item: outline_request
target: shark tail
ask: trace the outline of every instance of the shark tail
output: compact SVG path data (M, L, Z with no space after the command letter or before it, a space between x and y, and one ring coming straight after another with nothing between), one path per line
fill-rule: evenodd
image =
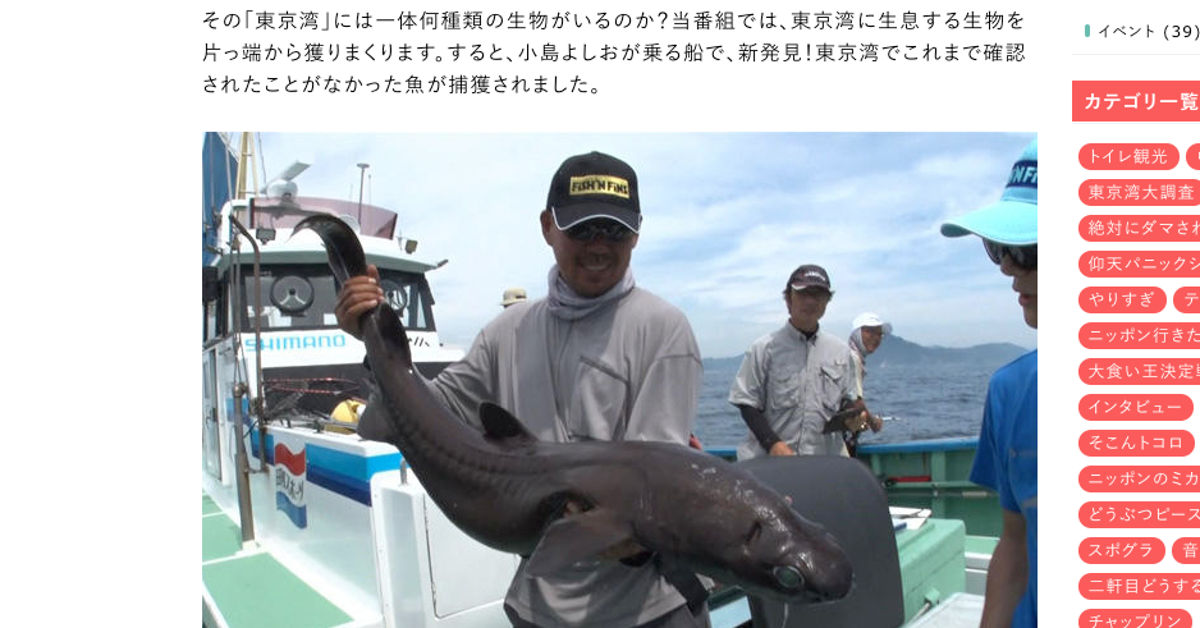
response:
M305 229L311 229L322 239L328 255L330 267L338 281L343 284L351 277L365 275L368 270L363 249L354 231L344 222L336 217L324 215L314 215L304 219L294 227L293 234Z

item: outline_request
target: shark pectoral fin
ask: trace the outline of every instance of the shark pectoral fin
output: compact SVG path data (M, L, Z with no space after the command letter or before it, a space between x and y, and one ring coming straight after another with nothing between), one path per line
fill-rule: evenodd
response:
M560 571L581 560L592 558L609 548L630 538L632 531L628 521L619 519L613 512L598 508L579 514L566 516L549 525L531 556L525 572L530 575L540 577Z
M357 434L364 439L397 445L397 439L395 430L391 423L391 418L384 405L384 401L378 392L372 390L368 402L363 408L357 427Z
M510 413L500 406L490 402L483 402L480 407L480 416L482 424L488 437L500 441L507 441L511 444L517 444L535 442L536 438L514 417Z

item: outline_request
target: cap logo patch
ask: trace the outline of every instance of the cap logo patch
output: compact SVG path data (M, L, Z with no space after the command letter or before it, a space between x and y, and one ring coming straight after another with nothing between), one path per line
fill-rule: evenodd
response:
M1012 169L1007 187L1029 187L1037 189L1037 161L1018 161Z
M589 194L602 194L614 196L624 199L630 199L630 187L628 181L624 178L608 175L584 175L586 176L571 177L569 184L569 195L573 196Z

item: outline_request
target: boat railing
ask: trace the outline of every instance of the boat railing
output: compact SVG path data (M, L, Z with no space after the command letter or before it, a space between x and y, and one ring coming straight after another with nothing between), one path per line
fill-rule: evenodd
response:
M978 438L946 438L894 443L865 444L858 447L856 457L871 469L886 492L891 505L932 510L933 517L964 520L969 536L997 537L1002 518L994 491L970 481L970 473L978 443ZM710 447L704 451L730 461L736 460L736 449L728 447Z

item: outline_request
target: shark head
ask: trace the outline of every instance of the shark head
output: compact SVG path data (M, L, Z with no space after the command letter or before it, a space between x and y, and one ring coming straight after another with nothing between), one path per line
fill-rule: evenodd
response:
M849 594L854 584L853 572L848 556L835 538L820 525L802 517L778 494L769 490L758 490L752 494L742 493L752 501L752 507L736 511L725 511L721 541L713 544L722 548L714 558L719 562L716 569L696 569L710 574L719 581L724 579L736 581L751 594L790 603L806 603L838 600Z
M791 602L802 600L816 602L838 600L848 595L853 586L853 572L847 555L834 537L821 526L802 517L789 507L781 509L774 508L765 516L757 517L748 532L743 549L753 573L742 576L751 577L758 594Z

